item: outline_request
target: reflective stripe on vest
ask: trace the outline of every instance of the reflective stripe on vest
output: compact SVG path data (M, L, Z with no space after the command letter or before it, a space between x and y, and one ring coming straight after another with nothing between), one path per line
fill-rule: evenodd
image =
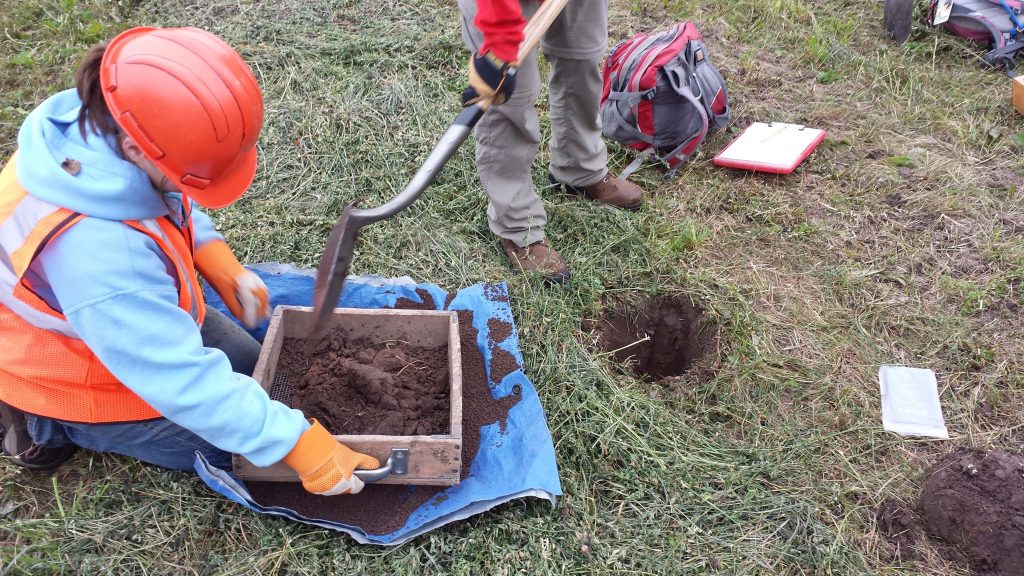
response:
M27 270L49 242L85 217L31 196L16 182L16 152L0 175L0 339L5 343L0 348L0 400L29 413L67 421L96 423L133 421L157 418L160 414L116 379L82 341L62 313L50 307L34 290L26 276ZM192 259L193 245L170 218L124 222L154 241L174 268L178 290L178 305L201 324L206 310Z

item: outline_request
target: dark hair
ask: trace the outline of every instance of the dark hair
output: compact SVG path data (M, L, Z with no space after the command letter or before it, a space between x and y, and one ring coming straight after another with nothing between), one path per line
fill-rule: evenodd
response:
M108 43L102 43L92 47L87 53L75 74L74 80L78 95L82 103L78 117L79 127L83 139L87 139L87 127L100 134L109 135L117 135L120 129L111 115L104 98L100 76L101 63Z

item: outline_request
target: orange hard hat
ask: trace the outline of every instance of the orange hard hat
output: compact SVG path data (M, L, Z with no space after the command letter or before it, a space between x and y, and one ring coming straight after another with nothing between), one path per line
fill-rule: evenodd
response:
M250 185L255 175L257 158L256 141L262 126L264 111L260 88L250 68L236 51L213 34L196 28L159 28L139 27L122 32L108 44L101 63L101 81L105 100L114 119L127 135L135 140L146 157L184 193L208 208L220 208L237 200Z

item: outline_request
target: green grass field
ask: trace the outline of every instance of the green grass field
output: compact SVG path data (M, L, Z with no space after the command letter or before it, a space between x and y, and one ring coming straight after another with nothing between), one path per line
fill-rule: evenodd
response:
M528 372L547 411L565 494L556 509L541 501L516 501L391 549L357 546L345 535L252 513L212 493L199 479L107 455L80 453L53 476L28 475L0 465L0 575L12 574L495 574L967 574L920 540L913 559L900 560L875 523L876 508L887 500L913 507L927 466L954 447L1019 449L1022 439L1024 330L1019 315L1024 274L1024 119L1011 108L1009 79L980 65L980 49L939 31L917 27L909 43L896 47L884 39L879 0L612 0L612 42L686 18L699 24L729 87L734 121L670 182L649 166L633 176L650 194L639 213L621 213L545 189L551 241L573 264L574 281L562 289L511 273L490 231L469 145L463 147L420 201L397 217L364 230L352 272L411 277L453 290L482 281L508 281ZM265 92L266 114L257 182L241 201L212 215L244 262L279 261L313 267L342 205L355 198L374 206L400 191L459 108L465 61L454 0L195 1L9 0L0 12L0 159L14 152L18 125L46 95L69 86L80 55L92 44L134 25L201 26L225 38L250 62ZM720 330L714 377L684 376L663 387L635 379L608 360L579 322L613 303L679 292L694 298ZM829 137L804 165L787 178L714 168L709 158L751 121L772 119L821 127ZM935 369L950 441L903 440L882 430L876 370L883 363ZM622 169L633 155L612 145L612 170ZM544 148L534 168L538 187L547 181Z

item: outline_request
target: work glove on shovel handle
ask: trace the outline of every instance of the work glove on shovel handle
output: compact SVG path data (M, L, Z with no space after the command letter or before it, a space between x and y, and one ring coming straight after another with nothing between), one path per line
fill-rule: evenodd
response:
M468 106L494 96L492 104L497 105L505 103L515 90L515 72L511 65L500 59L491 52L485 54L473 54L469 64L469 87L463 92L462 97L463 106Z
M269 291L262 279L256 274L242 266L226 243L216 239L200 247L195 254L195 263L201 274L211 285L224 302L231 314L242 321L251 330L270 317Z
M283 462L292 468L299 476L305 489L314 494L329 496L347 494L356 494L362 490L365 483L354 474L356 468L376 469L380 467L379 461L374 457L353 451L339 442L315 419L310 419L312 426L302 434L293 449L283 458Z

